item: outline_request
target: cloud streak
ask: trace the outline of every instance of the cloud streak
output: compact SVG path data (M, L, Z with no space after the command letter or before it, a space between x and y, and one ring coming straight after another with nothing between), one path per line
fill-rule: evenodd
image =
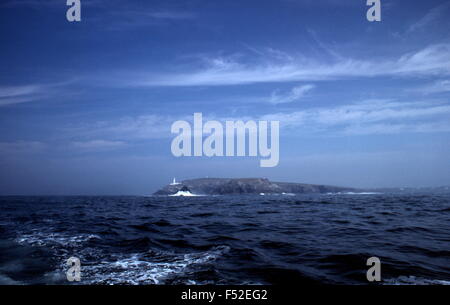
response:
M450 123L447 118L450 114L450 105L447 104L418 102L400 102L389 100L369 100L364 102L325 108L314 108L306 110L289 113L278 113L261 116L265 120L279 120L282 127L294 130L298 133L308 134L309 133L316 134L324 132L331 135L389 134L407 132L450 132Z
M450 1L448 1L444 3L437 6L433 8L429 11L420 19L415 23L414 23L408 27L407 33L411 33L425 28L443 16L446 11L450 9Z
M305 85L297 86L291 89L290 92L284 94L280 94L279 91L274 91L271 96L270 103L275 104L288 103L296 101L302 98L309 92L315 88L315 85L309 84Z
M99 140L93 140L89 141L76 141L72 143L72 147L79 149L83 151L101 151L112 150L122 148L126 146L127 145L125 142L121 141Z
M332 63L324 63L315 59L298 56L290 60L268 62L268 60L253 64L224 59L213 59L206 62L212 63L205 68L189 72L182 72L170 74L156 74L145 77L136 77L127 85L134 86L212 86L243 85L247 84L304 81L316 81L389 76L394 77L411 78L425 76L443 76L450 75L450 44L435 44L415 52L404 54L397 58L380 61L345 58L337 59Z
M0 87L0 106L22 103L33 101L41 98L45 96L45 92L46 86L38 85L24 85L22 86L6 86Z
M61 87L67 86L74 81L67 81L63 82L48 84L38 84L40 83L24 85L8 86L0 86L0 107L3 106L23 103L46 99L54 97L59 94L61 94Z
M40 141L15 141L13 142L0 142L0 154L5 155L3 154L14 155L21 154L36 153L41 152L45 150L47 146L46 144Z
M297 136L301 135L328 136L384 134L390 134L418 132L450 132L450 123L448 119L450 112L450 105L446 103L414 102L401 102L387 99L385 100L369 100L357 103L352 103L331 107L318 107L292 112L282 112L266 114L250 117L240 117L205 115L204 120L217 120L223 122L227 120L256 120L273 120L280 121L281 131L287 135ZM130 143L136 141L169 138L173 136L170 132L171 124L177 120L192 121L192 114L181 116L144 115L133 117L128 117L113 121L105 121L94 124L87 124L77 129L65 130L80 137L99 137L113 139L110 141L126 141Z
M425 94L442 93L446 92L450 92L450 80L438 80L431 84L415 89L411 90L411 91L418 92Z
M97 22L104 25L111 30L125 30L125 29L142 27L160 25L178 21L191 20L195 18L195 14L188 12L163 10L159 11L145 10L141 11L133 10L123 10L119 11L111 11L96 17Z

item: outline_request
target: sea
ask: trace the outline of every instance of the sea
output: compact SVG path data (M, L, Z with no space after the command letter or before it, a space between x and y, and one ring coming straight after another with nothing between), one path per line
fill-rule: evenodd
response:
M407 285L424 284L439 285L450 284L450 194L339 193L341 194L208 196L190 197L142 196L0 197L0 284L99 285L119 284L123 285L246 284L252 285L303 284ZM370 267L366 262L371 256L380 259L381 282L369 282L366 275ZM79 260L80 281L69 281L67 275L73 266L68 260L71 256Z

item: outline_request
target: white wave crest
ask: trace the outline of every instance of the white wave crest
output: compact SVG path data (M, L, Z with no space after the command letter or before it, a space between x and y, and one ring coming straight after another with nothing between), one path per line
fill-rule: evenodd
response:
M385 284L390 285L450 285L450 281L446 280L428 279L412 276L400 276L400 277L392 279L385 280Z

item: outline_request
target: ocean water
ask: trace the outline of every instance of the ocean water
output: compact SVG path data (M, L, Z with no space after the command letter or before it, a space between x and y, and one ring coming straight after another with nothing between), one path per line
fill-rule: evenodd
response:
M66 280L66 259L77 256L81 262L81 284L294 284L366 284L367 259L373 256L380 257L382 284L450 284L450 194L371 194L286 195L255 196L149 197L0 197L0 284L75 284Z

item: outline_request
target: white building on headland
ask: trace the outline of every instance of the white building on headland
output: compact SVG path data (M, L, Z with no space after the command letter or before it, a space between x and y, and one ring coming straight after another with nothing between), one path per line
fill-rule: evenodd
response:
M173 179L173 182L169 184L172 185L178 185L182 183L177 182L175 176Z

